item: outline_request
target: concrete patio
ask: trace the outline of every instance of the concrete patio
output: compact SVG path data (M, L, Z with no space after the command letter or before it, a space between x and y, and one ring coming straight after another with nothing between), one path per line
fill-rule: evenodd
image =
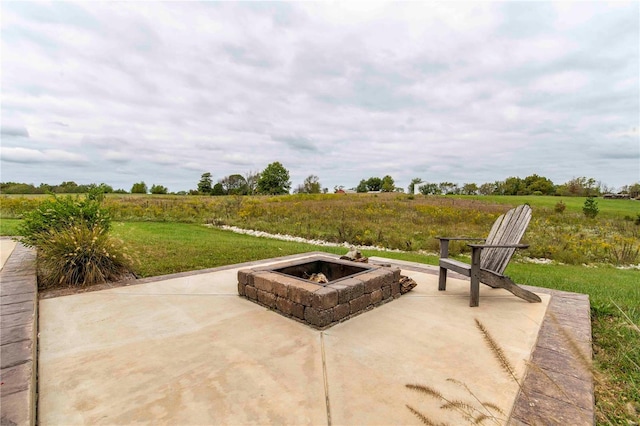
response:
M584 322L584 296L536 289L544 303L529 304L505 291L482 286L479 308L468 308L469 283L451 278L446 292L438 292L436 269L425 265L392 261L419 284L415 289L399 298L320 332L237 296L237 271L248 264L135 281L102 290L70 295L61 290L41 295L39 307L38 424L421 424L408 405L434 421L460 424L464 419L458 411L441 409L443 402L406 387L413 384L435 388L447 399L469 402L483 414L494 413L501 424L531 424L555 420L578 424L593 424L593 397L591 380L567 350L558 329L557 319ZM503 370L475 324L477 319L487 328L513 366L520 385ZM561 394L531 372L529 360L553 376L560 386L569 385ZM569 314L550 319L549 312L564 306L577 300ZM588 349L590 336L578 335L581 344ZM482 406L477 400L499 407L502 413ZM373 262L391 262L387 259L372 258ZM251 263L265 265L275 260ZM286 257L293 259L312 254Z

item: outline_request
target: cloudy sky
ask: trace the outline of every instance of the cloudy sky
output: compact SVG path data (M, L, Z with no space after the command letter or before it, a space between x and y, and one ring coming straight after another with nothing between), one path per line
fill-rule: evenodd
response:
M640 2L414 2L378 3L349 1L312 3L141 2L1 3L1 60L2 100L1 181L56 184L70 179L79 183L103 182L128 190L135 181L167 186L171 192L195 188L202 173L211 172L215 180L231 174L263 170L272 161L280 161L290 172L294 189L310 174L318 175L323 187L355 187L360 179L389 174L404 188L415 176L431 182L481 183L537 173L559 184L583 175L615 187L640 181Z

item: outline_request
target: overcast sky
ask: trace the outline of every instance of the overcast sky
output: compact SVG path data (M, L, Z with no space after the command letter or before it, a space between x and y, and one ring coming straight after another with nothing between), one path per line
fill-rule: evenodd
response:
M51 3L2 2L2 106L1 181L56 184L70 180L80 183L103 182L129 191L134 181L165 185L172 191L195 189L202 173L211 172L215 181L230 174L258 171L278 160L290 171L293 189L312 173L319 177L323 187L355 187L361 179L390 174L404 189L415 176L430 182L483 183L536 173L559 183L584 175L615 187L640 181L640 1L630 2L454 2L373 3L369 2L280 3L109 2Z

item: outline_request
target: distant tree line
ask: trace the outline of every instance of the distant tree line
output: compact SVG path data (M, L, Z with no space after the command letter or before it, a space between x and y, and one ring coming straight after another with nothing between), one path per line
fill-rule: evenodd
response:
M408 188L409 193L414 193L417 185L418 191L425 195L445 195L449 194L458 195L548 195L589 197L598 196L615 191L592 178L581 177L575 178L561 185L557 185L547 178L534 174L523 179L518 177L510 177L502 181L497 181L490 183L484 183L479 186L474 183L466 183L461 186L452 182L424 182L419 178L414 178ZM622 193L628 194L632 198L640 197L640 182L630 185L626 185L621 189Z
M291 184L289 171L279 162L276 161L270 164L263 170L259 172L250 172L244 175L238 174L232 174L219 179L214 185L212 175L210 172L203 173L197 185L197 189L189 191L189 194L196 195L213 195L217 196L228 195L252 195L256 194L275 195L288 194L291 188Z
M297 187L294 191L294 193L302 194L303 193L312 194L327 193L329 188L322 188L320 181L318 176L312 174L305 178L304 182Z
M169 194L168 188L162 185L153 184L149 190L147 184L143 181L133 184L130 192L133 194L145 194L150 192L152 194Z
M237 174L232 174L219 179L214 185L212 175L209 171L202 174L196 189L174 193L180 195L243 195L264 194L273 195L288 194L291 188L291 184L289 171L279 162L273 162L260 172L250 172L245 175ZM123 189L114 190L111 186L104 183L81 185L71 181L64 182L59 185L51 185L43 183L36 187L32 184L12 182L0 182L0 193L7 194L87 193L95 189L102 193L129 193ZM154 184L149 188L143 180L133 184L129 192L133 194L169 194L168 188L162 185ZM310 175L303 184L298 187L295 192L304 193L321 193L321 186L318 176Z
M126 193L128 191L120 190L115 190L110 185L103 183L97 184L93 183L89 184L78 184L72 181L65 181L58 185L51 185L44 183L42 183L37 187L32 184L12 182L0 182L0 193L7 194L36 194L55 193L59 194L80 193L88 193L94 189L100 189L100 192L105 193L122 192Z
M123 194L130 193L144 194L148 193L157 194L165 194L169 193L168 188L164 186L153 184L149 190L144 181L136 183L134 183L130 191L119 189L114 190L112 186L104 183L97 184L93 183L89 184L78 184L72 181L65 181L58 185L51 185L43 183L36 187L32 184L11 182L4 182L0 183L0 193L5 194L44 194L48 193L61 194L83 194L92 192L95 190L99 193L119 193Z
M427 182L419 178L412 179L407 189L409 194L420 193L426 195L546 195L594 197L615 191L593 178L581 177L574 178L565 183L557 185L545 177L534 174L524 178L510 177L504 180L479 184L466 182L462 185L452 182ZM208 172L203 173L195 189L171 193L181 195L253 195L257 194L278 195L290 193L291 184L289 171L278 161L269 164L263 171L227 175L221 178L214 184L212 174ZM116 189L105 183L78 184L72 181L65 181L58 185L41 184L37 187L32 184L13 182L0 182L0 194L87 193L95 189L102 193L169 194L168 187L153 183L150 189L144 181L134 183L129 191L122 189ZM371 177L361 180L353 190L360 193L369 192L404 192L403 188L397 187L393 178L389 174L382 177ZM311 174L294 189L292 193L327 193L328 189L322 187L318 176ZM630 198L640 198L640 182L621 187L620 193L628 194ZM335 192L345 187L336 185Z
M397 191L401 188L396 188L394 179L390 175L386 175L382 178L378 177L371 177L367 179L362 179L356 188L356 192L360 193L371 192L392 192Z

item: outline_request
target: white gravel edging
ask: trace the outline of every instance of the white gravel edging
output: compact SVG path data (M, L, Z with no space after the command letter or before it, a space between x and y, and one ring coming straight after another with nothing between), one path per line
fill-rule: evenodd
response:
M404 253L404 251L397 249L391 249L377 246L355 245L345 242L341 243L337 243L320 240L309 239L285 234L273 234L261 231L240 228L234 226L222 225L218 227L218 228L236 233L259 237L268 238L286 241L312 244L312 245L349 248L354 247L360 250L373 250L387 252L391 252Z
M415 252L410 252L397 249L393 249L376 246L358 245L349 244L348 242L338 243L330 242L322 240L308 239L301 237L294 236L286 234L272 234L267 232L247 229L227 225L215 226L207 223L207 227L216 227L223 230L230 231L235 233L249 235L257 237L268 238L286 241L304 243L320 246L339 247L343 247L347 249L354 247L359 250L372 250L384 252L409 253L416 253L424 255L439 256L439 254L434 252L419 251ZM520 263L547 264L557 264L562 265L563 263L552 261L554 260L543 258L537 258L524 257L520 258ZM617 266L616 269L640 269L640 264L637 265Z

